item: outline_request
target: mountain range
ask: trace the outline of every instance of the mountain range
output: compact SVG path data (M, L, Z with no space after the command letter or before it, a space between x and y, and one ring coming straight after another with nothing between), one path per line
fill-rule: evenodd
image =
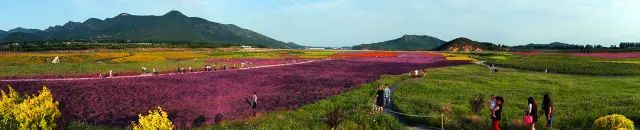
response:
M479 42L471 40L470 39L461 37L447 42L437 38L425 35L405 35L399 38L387 41L368 44L364 44L353 46L353 49L358 50L391 50L422 51L476 51L495 50L499 49L498 45L486 42Z
M263 35L259 33L230 24L223 24L209 21L203 18L186 16L180 12L173 10L161 16L144 15L133 15L126 13L122 13L112 18L107 18L103 20L91 18L83 22L67 22L67 24L50 27L44 30L19 28L14 29L7 31L0 31L0 41L9 42L30 41L57 40L61 41L68 40L102 41L115 40L146 41L177 41L204 42L214 44L222 43L229 44L260 45L272 48L301 48L304 47L293 43L286 43Z

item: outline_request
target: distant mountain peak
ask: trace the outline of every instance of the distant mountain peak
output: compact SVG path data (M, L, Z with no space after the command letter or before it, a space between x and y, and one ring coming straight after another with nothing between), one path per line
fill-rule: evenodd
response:
M130 16L132 14L126 13L122 13L117 16Z
M437 38L426 35L410 35L406 34L401 37L396 39L395 39L382 42L367 44L363 44L354 46L353 49L360 49L381 50L430 50L441 45L445 43L445 41L443 41Z
M221 45L226 44L237 44L266 47L279 48L299 48L303 46L295 44L289 44L276 40L253 31L230 24L222 24L195 17L189 17L178 11L173 10L168 12L162 16L152 15L133 15L126 13L122 13L112 18L107 18L103 20L94 18L88 19L83 22L68 22L62 26L58 25L50 27L44 30L18 28L11 32L21 32L25 34L5 35L4 39L0 36L0 40L9 41L26 41L49 40L76 40L89 39L97 41L124 40L161 42L172 41L202 42Z
M15 33L19 32L23 33L27 33L31 34L36 33L42 30L35 29L31 29L27 28L17 27L17 28L9 30L8 29L8 33Z
M176 10L171 10L173 11L170 11L163 15L164 16L181 17L188 17L182 13L181 12Z
M451 41L474 41L470 39L465 37L460 37L458 38L457 38Z
M100 19L94 18L90 18L84 21L86 22L90 22L101 21Z
M475 41L468 38L463 37L459 37L448 42L437 48L435 50L442 51L482 51L495 50L499 50L498 46L492 43Z

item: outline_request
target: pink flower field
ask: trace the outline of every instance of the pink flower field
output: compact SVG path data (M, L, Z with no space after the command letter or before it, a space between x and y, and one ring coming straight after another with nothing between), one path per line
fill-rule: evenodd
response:
M587 57L601 58L612 59L630 58L640 58L640 52L634 52L618 53L614 53L602 52L600 53L573 53L572 55L576 56Z
M196 117L205 117L205 124L214 124L216 115L221 115L224 120L242 119L252 116L253 112L246 100L256 91L258 99L257 113L263 112L294 109L306 104L349 90L358 85L376 80L383 74L391 74L396 75L418 69L468 64L468 61L448 61L441 56L429 55L403 54L397 57L379 58L364 58L325 60L302 64L253 69L218 71L201 73L166 75L142 77L103 79L52 81L0 81L3 90L7 90L6 85L12 85L18 92L35 93L45 85L49 87L60 104L60 109L63 116L61 122L66 123L73 121L80 121L92 124L125 126L137 118L137 114L144 113L153 108L160 106L169 113L170 118L178 128L191 128Z

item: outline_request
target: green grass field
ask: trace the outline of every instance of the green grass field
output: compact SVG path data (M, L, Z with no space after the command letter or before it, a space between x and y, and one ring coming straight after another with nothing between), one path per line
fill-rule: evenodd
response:
M399 86L393 95L393 99L400 111L412 114L438 116L442 106L446 104L451 106L453 112L447 115L448 119L446 126L452 128L487 129L489 125L489 111L486 107L478 115L471 112L470 100L476 95L483 94L488 102L488 97L493 94L505 97L503 116L503 127L514 129L519 127L526 107L526 97L533 96L540 105L543 94L549 93L554 101L555 109L555 123L554 127L562 129L575 129L590 128L595 119L608 114L617 113L625 115L636 122L640 122L640 77L603 77L545 73L508 69L503 69L497 73L490 72L486 67L478 65L466 65L462 66L434 69L430 69L427 76L416 80L407 80L399 83ZM413 122L422 123L434 126L439 126L439 118L411 118ZM473 115L482 117L482 119L469 122ZM543 117L536 126L543 126L545 122Z
M477 59L486 61L490 64L495 64L498 66L528 70L542 72L546 69L550 72L555 73L587 75L614 76L625 76L632 75L636 76L640 75L640 64L637 64L638 61L633 59L603 59L571 56L568 54L557 53L532 55L515 55L499 53L486 53L484 54L472 54Z

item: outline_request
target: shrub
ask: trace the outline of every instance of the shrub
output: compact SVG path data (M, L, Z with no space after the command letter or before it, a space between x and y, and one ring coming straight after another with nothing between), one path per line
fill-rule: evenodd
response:
M616 114L611 114L613 115L609 115L602 117L601 117L594 121L593 125L593 129L596 130L633 130L635 129L633 121L629 119L622 115Z
M54 101L52 94L49 89L45 86L41 92L40 90L39 95L28 96L24 99L9 85L9 93L5 93L5 92L1 90L2 98L0 101L0 116L2 116L1 124L3 129L13 129L17 128L22 130L25 129L37 129L50 130L56 127L56 121L61 115L61 114L58 108L59 103L56 101Z
M478 113L484 108L486 102L484 98L484 95L480 94L479 94L475 96L470 100L471 109L473 112L477 114Z
M468 115L462 117L461 125L462 125L461 127L465 129L485 129L487 128L487 124L489 124L489 121L485 117L477 115Z
M326 117L325 123L332 129L334 129L342 122L344 114L339 110L333 110L333 111L327 114Z
M134 130L172 130L174 126L172 122L168 119L168 114L162 110L159 106L157 110L150 110L148 115L142 116L144 115L139 114L139 119L138 124L132 123L133 126L132 126Z

